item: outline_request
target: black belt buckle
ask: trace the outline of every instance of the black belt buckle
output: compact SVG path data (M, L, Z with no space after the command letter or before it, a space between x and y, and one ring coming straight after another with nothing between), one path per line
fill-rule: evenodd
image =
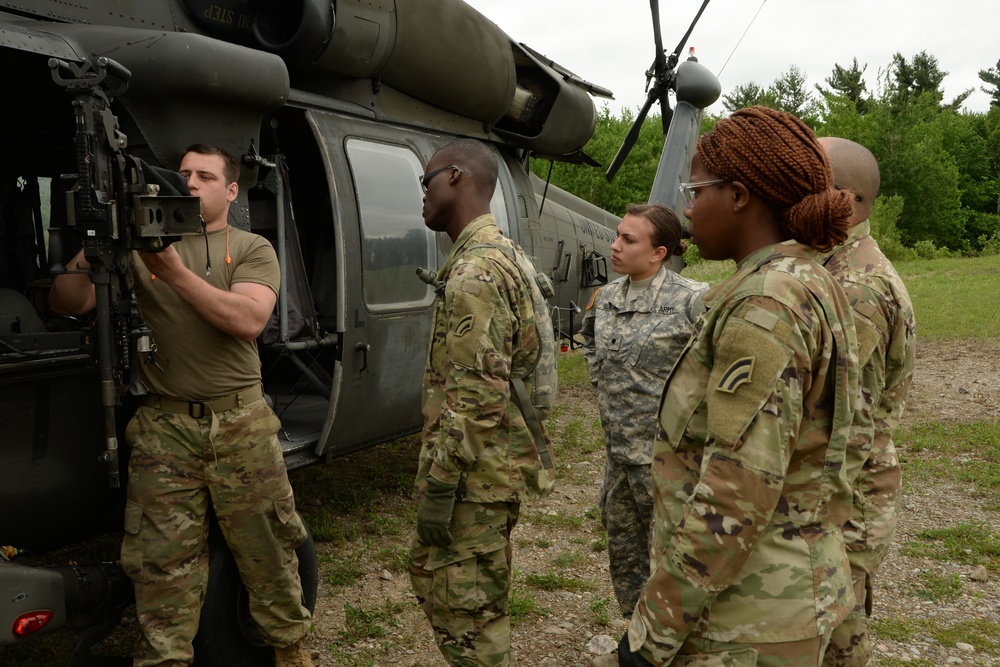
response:
M195 419L199 419L205 417L205 403L201 402L189 402L189 416Z

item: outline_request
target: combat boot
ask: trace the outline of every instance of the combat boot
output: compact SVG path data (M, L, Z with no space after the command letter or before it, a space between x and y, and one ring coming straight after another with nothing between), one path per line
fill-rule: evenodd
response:
M590 667L619 667L619 664L616 652L600 656L591 661Z
M304 638L286 647L275 647L275 667L315 667L310 655L304 644Z

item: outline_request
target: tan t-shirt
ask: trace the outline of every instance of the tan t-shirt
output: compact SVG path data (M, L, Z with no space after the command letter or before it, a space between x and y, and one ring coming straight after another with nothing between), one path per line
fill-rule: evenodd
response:
M154 356L156 364L146 362L148 355L141 355L140 375L150 392L187 400L206 400L230 394L261 382L260 363L256 343L245 341L217 329L207 322L168 285L161 280L153 279L140 258L136 255L134 272L141 313L152 333L157 349ZM187 266L213 286L228 291L234 283L248 282L266 285L276 292L280 281L280 270L274 250L268 241L261 236L230 227L228 245L232 263L226 263L227 238L226 229L208 232L208 240L211 256L211 275L206 276L206 241L204 235L186 236L174 245Z

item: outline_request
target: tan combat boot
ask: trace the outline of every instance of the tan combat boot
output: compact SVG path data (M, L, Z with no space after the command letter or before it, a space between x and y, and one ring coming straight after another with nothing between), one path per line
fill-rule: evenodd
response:
M304 639L301 639L295 643L285 647L275 647L275 667L315 667L310 655L304 644Z

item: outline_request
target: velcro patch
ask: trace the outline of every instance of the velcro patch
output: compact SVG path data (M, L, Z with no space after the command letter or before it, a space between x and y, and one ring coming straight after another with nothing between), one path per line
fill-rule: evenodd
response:
M755 357L744 357L733 362L730 366L723 374L716 388L717 391L722 391L730 394L735 392L738 387L744 383L752 381L753 371L755 361Z
M792 355L792 350L781 340L755 323L734 317L729 321L715 351L715 363L711 373L709 386L718 389L709 392L706 398L708 405L708 426L710 434L723 444L732 447L737 446L744 431L755 418L772 392ZM740 378L740 368L748 372L746 378ZM746 359L752 359L752 365L746 365Z

